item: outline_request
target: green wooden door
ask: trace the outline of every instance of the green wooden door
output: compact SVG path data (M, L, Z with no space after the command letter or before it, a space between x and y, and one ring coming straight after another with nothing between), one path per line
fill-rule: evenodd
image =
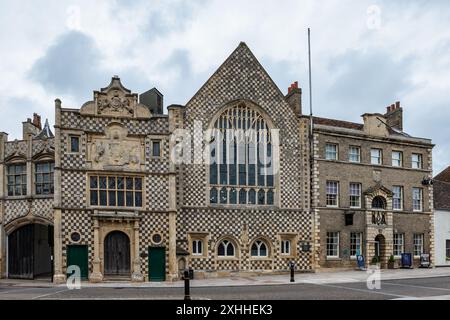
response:
M84 280L88 279L88 249L87 245L69 245L67 248L67 266L73 265L77 265L80 269L81 274L81 278Z
M166 266L165 259L165 247L149 247L148 261L149 265L148 264L149 274L149 281L165 281L165 270Z

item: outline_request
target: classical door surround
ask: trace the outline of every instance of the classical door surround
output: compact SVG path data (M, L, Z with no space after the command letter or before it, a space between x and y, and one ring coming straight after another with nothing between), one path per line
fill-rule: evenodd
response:
M141 259L139 253L139 226L140 219L137 212L124 212L94 211L93 219L94 231L94 252L93 271L89 277L92 282L98 282L103 280L104 272L104 242L107 235L114 231L119 231L125 233L128 237L130 241L131 280L136 282L143 281L144 278L141 272Z
M392 200L393 192L379 183L378 183L364 192L364 196L366 212L366 242L365 250L368 264L371 263L376 254L376 248L379 243L377 243L376 238L381 238L384 240L382 245L383 247L382 253L378 262L381 268L386 268L389 258L393 253L393 223ZM382 206L372 207L373 203L379 203L380 198L384 200L384 205Z

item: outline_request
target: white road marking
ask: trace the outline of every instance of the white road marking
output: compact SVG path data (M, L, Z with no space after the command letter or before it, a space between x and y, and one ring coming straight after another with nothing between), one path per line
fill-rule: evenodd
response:
M335 285L327 284L316 284L314 285L320 286L331 287L340 289L356 291L361 292L376 294L391 296L399 298L415 298L411 296L410 296L394 294L390 293L381 292L378 290L361 289L348 287Z
M58 294L59 293L65 292L71 290L69 289L63 289L65 290L61 290L56 292L40 295L32 298L32 300L40 299L40 298L49 296Z
M446 291L450 291L450 289L444 288L431 287L415 285L401 284L394 283L382 282L382 285L400 286L402 286L415 288L424 289L435 290Z

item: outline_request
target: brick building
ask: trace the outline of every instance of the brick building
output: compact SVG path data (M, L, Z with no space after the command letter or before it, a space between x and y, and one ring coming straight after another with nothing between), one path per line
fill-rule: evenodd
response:
M404 234L402 251L412 250L411 241L422 240L422 251L433 249L431 186L422 186L422 180L431 176L431 141L414 138L402 132L402 109L394 105L386 115L364 114L364 125L319 118L314 119L314 155L310 151L310 118L302 115L300 87L293 83L286 95L281 92L245 44L241 43L238 47L185 105L170 105L164 115L163 95L154 88L140 95L133 93L115 75L107 87L94 91L93 98L78 108L66 108L58 98L55 102L55 122L54 137L47 123L42 130L38 116L24 123L24 141L10 141L2 134L0 144L1 199L0 214L0 272L2 276L28 278L49 274L53 265L55 282L62 282L75 264L80 267L82 277L94 281L118 277L135 281L176 279L186 266L195 269L198 277L225 276L240 273L274 273L287 271L289 262L294 260L298 271L313 271L317 268L349 266L352 262L350 251L370 256L377 254L384 260L392 253L396 234ZM376 156L371 150L381 150L382 163L370 163ZM396 186L403 187L400 200Z

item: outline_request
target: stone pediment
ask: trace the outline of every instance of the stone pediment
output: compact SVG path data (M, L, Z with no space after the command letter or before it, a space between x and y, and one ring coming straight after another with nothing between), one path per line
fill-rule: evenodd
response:
M128 129L119 123L113 122L108 125L105 129L105 134L101 135L95 134L89 135L88 140L87 158L92 169L97 170L126 170L141 171L145 166L145 142L143 137L132 137L128 136Z
M80 111L81 115L101 116L135 118L150 118L151 114L149 110L145 105L138 103L138 95L123 86L118 76L114 76L108 86L97 91L94 91L94 100L88 102L83 105Z
M392 197L393 195L392 191L382 185L378 183L374 186L367 189L364 193L364 195L374 197L380 195L386 197Z

